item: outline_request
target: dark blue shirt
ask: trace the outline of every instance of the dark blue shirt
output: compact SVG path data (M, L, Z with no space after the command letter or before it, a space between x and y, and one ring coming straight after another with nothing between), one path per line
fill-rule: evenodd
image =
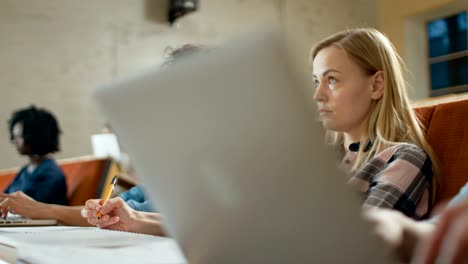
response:
M27 169L28 166L24 166L16 176L11 184L6 188L5 193L12 193L17 191L21 191L38 201L46 203L64 205L68 205L67 196L67 190L65 177L63 172L53 159L46 159L39 164L30 174Z

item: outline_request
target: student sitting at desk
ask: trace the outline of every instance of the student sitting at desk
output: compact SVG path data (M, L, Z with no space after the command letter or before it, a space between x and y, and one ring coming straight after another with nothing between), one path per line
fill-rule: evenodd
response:
M40 202L64 205L68 204L66 196L67 191L65 177L63 172L50 154L59 151L59 141L60 129L57 121L53 114L45 110L31 106L14 112L9 122L10 137L19 154L27 156L29 161L20 171L4 192L11 193L21 191Z
M404 63L387 37L376 29L358 28L337 33L321 41L312 49L313 77L316 86L314 96L322 124L326 130L327 142L339 152L342 168L349 174L348 183L361 193L363 198L363 207L387 208L397 210L414 219L424 219L429 215L435 196L439 168L434 152L425 139L424 135L410 101L405 80Z
M160 214L147 211L140 210L127 201L125 201L125 195L108 200L102 209L99 204L100 200L98 199L88 200L81 213L82 217L87 218L88 223L103 228L128 231L138 233L142 233L162 236L166 235L162 227ZM175 49L169 49L168 56L165 61L161 66L162 68L169 67L174 63L179 62L181 58L194 53L205 50L205 51L210 50L196 45L187 44ZM104 216L99 221L96 217L99 209Z
M426 218L430 213L435 194L439 169L435 155L425 138L409 100L404 75L404 64L388 38L376 29L349 29L333 35L319 42L312 50L313 76L316 87L314 96L323 126L327 131L327 143L335 147L339 153L343 168L348 172L350 184L363 194L363 207L389 208L400 211L411 218L418 219ZM89 200L84 215L90 218L89 222L103 227L112 228L122 226L137 232L141 228L146 229L145 219L159 218L159 215L138 214L132 211L119 199L112 199L101 209L97 200ZM97 207L105 214L111 213L98 221L92 218ZM154 233L161 233L161 227L156 224Z
M376 29L358 28L337 33L319 42L312 50L313 76L316 87L313 99L316 101L320 116L320 120L327 132L327 143L333 146L340 156L343 168L348 174L349 184L356 188L362 195L364 207L391 208L402 212L409 217L417 219L426 218L430 213L437 183L438 167L437 160L431 148L426 141L416 116L411 106L404 77L404 64L387 37ZM111 213L111 217L104 217L105 220L98 222L90 219L90 223L108 227L118 224L119 215L113 217L113 209L111 203L101 208L107 213ZM122 201L117 199L112 201L116 207L117 213L126 209ZM88 210L95 210L96 199L87 203ZM129 223L139 222L135 218ZM136 213L131 212L130 217Z
M143 212L132 209L121 197L116 197L109 200L102 206L99 203L101 199L93 199L86 202L85 206L81 212L82 217L86 219L89 224L102 228L107 229L126 231L130 232L147 234L161 236L165 236L165 232L162 225L161 216L159 213L149 212ZM96 217L99 211L103 216L99 219Z
M405 216L400 212L394 210L376 209L367 212L366 218L375 224L375 228L381 237L401 260L407 261L412 258L418 263L433 263L435 259L441 260L441 263L465 263L468 259L468 183L451 202L448 210L441 215L437 221L417 222ZM101 228L156 235L165 235L161 219L161 215L157 213L139 212L131 209L121 198L117 197L107 201L104 206L99 206L99 200L88 200L85 207L82 211L82 216L86 218L91 225L96 225ZM97 212L101 212L104 216L97 220ZM420 244L417 249L415 244ZM416 247L417 252L413 254Z
M32 219L57 219L61 225L82 226L89 226L86 220L80 217L80 213L84 206L68 206L38 202L22 192L16 192L11 194L0 194L0 210L1 216L7 217L8 212L19 214ZM121 200L127 202L129 207L144 212L150 212L154 210L146 199L143 189L139 186L135 186L127 191L120 194Z
M6 217L8 212L15 213L34 219L57 219L62 225L85 226L89 225L85 218L80 217L80 213L85 206L63 206L56 204L48 204L37 201L24 192L19 191L9 194L0 194L0 216ZM149 203L145 196L144 192L140 186L134 186L134 187L125 192L121 193L119 199L127 206L143 213L148 212L153 212L154 208ZM164 67L167 67L179 58L195 52L199 50L198 46L188 44L176 49L168 51L169 56L163 64Z

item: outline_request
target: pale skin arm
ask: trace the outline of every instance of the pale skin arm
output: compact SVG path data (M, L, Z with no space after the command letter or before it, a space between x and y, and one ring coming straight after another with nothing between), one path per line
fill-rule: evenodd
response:
M412 263L423 263L427 264L434 263L468 263L468 200L446 210L440 217L441 217L436 229L429 238L423 241L419 246Z
M364 210L364 218L370 222L373 226L373 231L384 243L387 247L387 250L400 261L407 263L411 260L415 253L416 246L419 242L424 240L431 235L435 228L435 224L424 222L418 222L404 215L398 211L387 209L372 208Z
M102 207L100 204L101 200L97 199L92 199L87 201L84 209L82 210L81 215L86 218L89 224L98 226L100 228L125 231L160 236L165 236L165 232L162 225L160 214L156 213L136 211L128 206L119 196L108 200ZM97 213L100 212L103 216L99 219L97 219Z
M6 217L9 212L19 214L32 219L57 219L61 225L82 226L90 226L86 220L80 217L80 213L84 206L67 206L43 203L35 200L22 192L14 192L16 193L8 194L0 193L0 198L3 202L0 207L0 213L2 217Z

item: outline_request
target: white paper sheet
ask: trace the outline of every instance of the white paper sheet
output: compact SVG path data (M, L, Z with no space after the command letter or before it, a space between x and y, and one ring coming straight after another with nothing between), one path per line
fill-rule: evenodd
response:
M132 233L115 231L104 230L96 228L74 227L66 228L21 228L14 231L6 231L0 230L0 243L11 245L17 247L17 260L30 263L98 263L103 261L113 263L154 263L183 264L187 262L174 240L167 238Z

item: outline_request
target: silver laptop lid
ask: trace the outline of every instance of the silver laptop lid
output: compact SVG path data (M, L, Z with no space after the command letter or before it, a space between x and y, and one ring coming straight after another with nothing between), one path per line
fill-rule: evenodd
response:
M3 227L9 227L28 226L53 226L58 224L58 221L55 219L33 219L27 218L23 216L15 214L8 214L8 216L6 219L2 218L0 218L0 228Z
M381 251L370 236L367 225L360 221L360 201L345 185L345 176L337 170L335 159L324 146L321 125L315 121L304 96L291 71L288 54L281 36L273 33L253 34L207 53L196 54L163 69L155 68L135 77L119 81L98 90L95 95L99 106L112 125L131 156L138 174L163 217L168 232L177 240L190 263L364 263L378 259L383 263Z

